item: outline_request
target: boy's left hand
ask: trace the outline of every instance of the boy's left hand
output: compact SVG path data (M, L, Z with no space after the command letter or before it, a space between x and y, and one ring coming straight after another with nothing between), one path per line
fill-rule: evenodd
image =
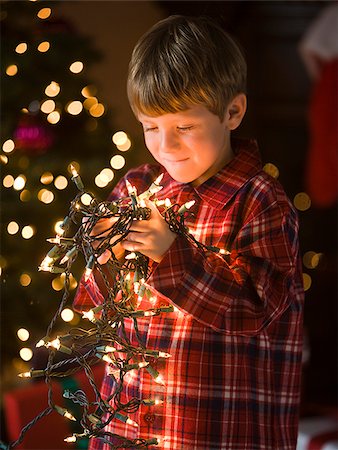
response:
M154 203L147 199L146 205L151 211L150 220L135 220L130 228L130 231L126 238L121 243L122 247L126 250L133 252L136 251L141 253L158 263L162 260L163 256L172 244L177 236L176 234L169 229L169 226L158 210Z

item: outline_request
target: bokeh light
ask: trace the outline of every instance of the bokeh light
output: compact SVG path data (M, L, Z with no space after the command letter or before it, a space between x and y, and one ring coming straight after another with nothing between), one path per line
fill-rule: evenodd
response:
M86 98L92 97L96 95L97 91L97 90L96 86L92 85L87 85L89 86L85 86L81 91L81 94Z
M20 356L24 361L28 361L32 359L33 355L33 351L29 348L22 348L19 352Z
M70 65L69 69L71 72L76 74L81 72L82 71L84 66L82 62L80 61L75 61Z
M17 65L13 64L9 66L6 69L6 74L9 76L13 76L17 74L18 70L18 69Z
M18 44L15 49L15 52L19 54L22 54L26 52L28 47L27 44L28 43L23 42L19 44Z
M42 8L42 9L38 11L37 16L41 19L43 20L49 18L51 14L52 11L51 8L49 8L45 7L47 8Z
M29 339L30 335L29 331L28 330L24 328L21 328L17 330L17 334L18 338L22 341L27 341Z
M53 100L50 99L43 102L40 107L41 111L47 114L52 113L50 112L54 111L56 105L55 104L54 100Z
M26 273L22 273L24 274L21 274L20 278L20 282L21 286L26 287L29 285L30 285L31 281L32 281L30 275Z
M57 176L54 182L54 184L57 189L62 190L66 188L68 184L68 182L67 178L61 175L60 175L58 176Z
M54 193L46 189L41 189L38 193L38 199L42 202L46 204L47 204L51 203L54 199Z
M93 199L91 195L87 193L84 193L81 197L81 201L85 206L89 206L91 202Z
M3 185L4 187L9 188L13 186L14 182L14 177L11 175L10 174L6 175L3 179Z
M110 163L112 167L113 168L117 170L121 169L125 164L126 163L125 158L121 155L115 155L111 158Z
M26 239L30 239L35 233L35 228L33 226L29 225L23 227L21 233L23 238Z
M20 175L16 177L13 184L13 188L18 191L23 189L25 187L26 181L26 177L24 175Z
M295 195L293 202L295 207L300 211L305 211L311 207L311 200L309 196L309 195L304 192L301 192Z
M80 114L83 108L83 106L81 102L79 101L73 101L69 103L68 103L65 109L66 109L67 112L72 115L76 115Z
M267 163L263 166L263 170L271 176L277 179L279 176L279 170L277 166L272 163Z
M9 153L13 151L15 147L15 144L13 140L11 139L7 139L3 144L2 148L5 153Z
M90 107L89 112L91 116L96 117L100 117L104 114L105 110L105 109L103 105L104 104L98 103Z
M52 173L48 171L42 174L40 178L41 183L46 185L51 183L53 181L54 177Z
M8 233L12 235L16 234L19 230L19 226L17 222L13 221L12 221L8 224L7 229Z
M48 41L44 41L40 43L37 48L39 52L43 53L48 51L50 48L50 43Z
M26 202L30 200L31 198L31 194L29 190L25 189L20 193L20 200L24 202Z
M306 273L303 273L303 283L304 291L306 291L310 289L312 282L311 276Z
M47 121L52 124L55 124L59 122L61 117L61 115L59 111L53 110L47 117Z
M61 317L65 322L69 322L73 320L74 318L74 313L71 309L67 308L65 308L61 313Z
M53 81L46 87L45 92L45 94L50 97L54 97L58 95L60 91L60 87L58 83L54 81Z

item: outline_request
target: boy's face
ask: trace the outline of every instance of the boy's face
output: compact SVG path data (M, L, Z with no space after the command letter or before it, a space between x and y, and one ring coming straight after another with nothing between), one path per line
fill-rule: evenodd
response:
M138 118L143 126L145 141L147 147L157 162L164 166L172 178L179 182L186 183L191 182L194 186L198 186L216 173L232 159L233 155L230 144L230 131L226 117L221 123L219 117L212 113L204 105L196 105L184 111L175 113L168 113L158 116L148 116L144 114L139 114Z

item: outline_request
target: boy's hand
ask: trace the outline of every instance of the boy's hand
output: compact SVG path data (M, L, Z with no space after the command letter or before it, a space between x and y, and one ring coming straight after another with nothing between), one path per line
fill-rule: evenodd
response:
M121 243L124 249L132 252L137 251L147 256L158 263L162 260L163 256L172 244L177 236L177 235L170 230L168 225L153 202L147 200L145 205L151 209L151 215L149 220L135 220L130 228L130 232L127 236Z

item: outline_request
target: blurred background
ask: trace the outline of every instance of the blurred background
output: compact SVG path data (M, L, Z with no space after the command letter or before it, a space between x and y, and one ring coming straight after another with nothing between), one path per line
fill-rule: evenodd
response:
M23 399L32 382L19 379L16 375L41 364L35 345L42 337L62 298L63 276L38 271L38 266L50 248L45 239L55 235L55 227L66 215L71 201L77 192L71 180L70 163L78 168L87 188L103 200L121 176L130 168L151 159L144 146L142 132L128 105L125 86L128 62L133 48L139 37L154 23L170 14L211 15L242 44L248 63L248 114L237 134L258 139L266 171L280 180L299 213L301 250L303 262L305 297L305 336L302 396L302 416L336 412L337 398L337 46L337 3L321 1L123 1L27 1L1 1L1 166L2 170L1 287L1 362L2 398L1 440L6 441L17 438L12 414L16 407L17 391ZM71 298L56 327L63 333L81 319L70 307L83 266L80 260L71 279ZM51 430L40 428L40 441L19 448L64 448L45 440ZM16 418L18 427L34 416L33 412L25 418Z

